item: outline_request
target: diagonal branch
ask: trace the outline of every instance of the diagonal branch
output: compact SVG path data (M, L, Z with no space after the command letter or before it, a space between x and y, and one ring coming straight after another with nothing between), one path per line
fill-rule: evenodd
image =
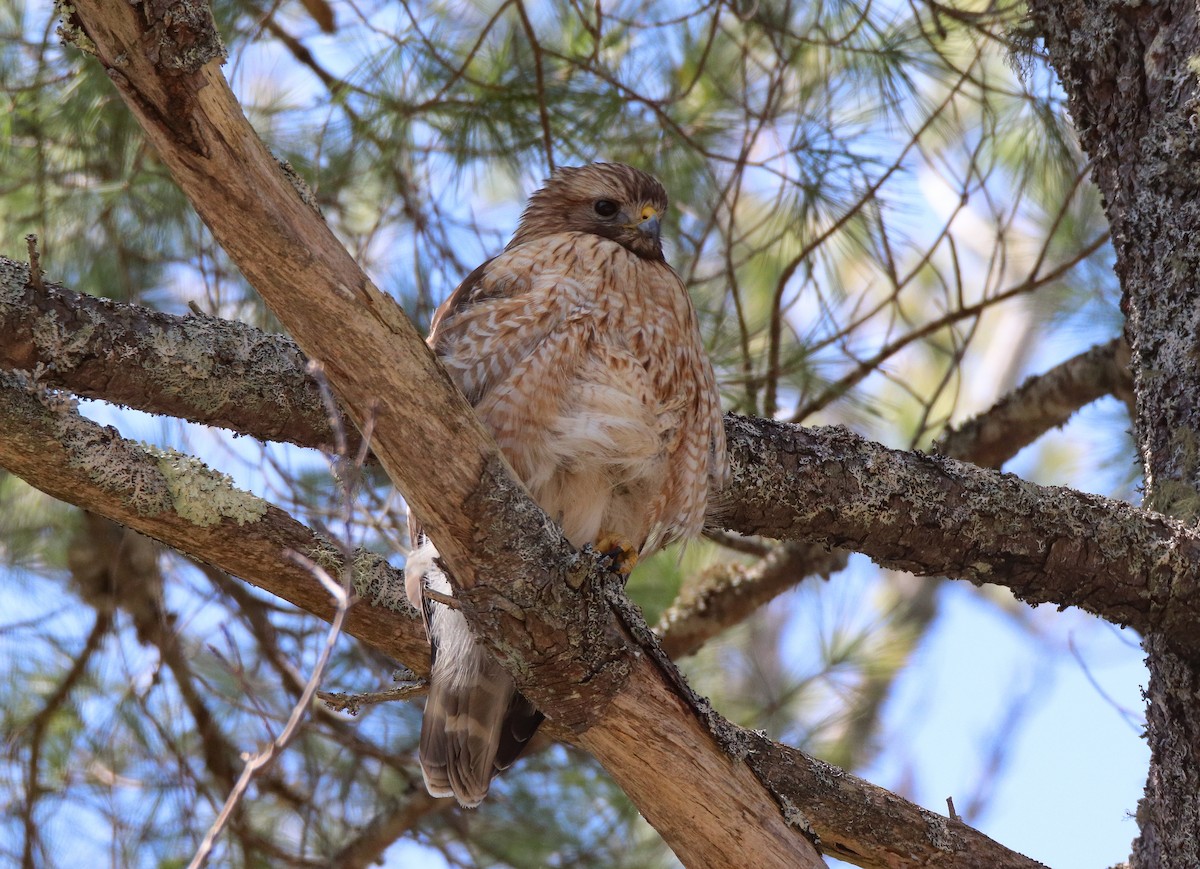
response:
M426 526L453 573L464 613L475 630L513 671L523 692L560 723L584 733L580 736L685 864L728 864L750 851L762 866L817 866L821 860L803 833L788 825L779 807L746 766L728 755L701 719L679 701L672 674L632 649L614 625L598 582L602 575L596 559L581 559L513 478L497 447L399 308L367 279L316 212L307 206L253 131L214 61L222 52L207 7L165 8L120 0L82 0L68 22L86 34L86 46L105 69L162 161L217 239L308 356L320 364L354 422L374 421L373 453ZM633 723L640 735L658 728L656 740L639 740L634 752L623 729ZM666 787L660 772L670 765L677 773ZM697 824L699 805L711 822Z
M328 593L311 574L283 557L286 551L300 552L334 570L341 570L341 550L281 510L230 486L227 479L187 456L171 453L156 454L79 415L63 399L12 375L0 371L0 465L53 497L92 511L236 575L310 613L329 621L335 612ZM376 555L360 551L354 558L360 593L393 605L395 613L381 606L354 606L347 620L347 631L421 673L428 670L428 647L420 621L398 591L385 598L386 590L403 588L402 575Z
M173 456L169 461L76 414L63 399L0 372L0 464L51 495L101 514L209 563L238 574L262 588L328 620L334 611L320 583L284 555L286 549L303 552L339 570L337 549L277 509L233 489L220 476ZM731 727L702 705L705 726L719 728L727 744L798 828L819 836L826 851L862 866L955 866L981 855L974 865L1029 868L1038 864L1003 849L977 831L945 819L805 755ZM417 615L395 601L403 579L374 556L362 552L355 557L360 590L376 592L349 609L347 631L419 672L427 668L428 651ZM665 710L685 696L674 692L642 707L634 703L625 721L639 744L651 738L667 742L684 761L691 756L674 741L680 738ZM385 823L386 830L432 808L426 799L417 799ZM188 494L199 487L205 501L219 506L218 514L198 516ZM554 735L584 743L605 731L595 728L581 737L560 726ZM637 629L649 657L658 651L644 624ZM177 478L184 472L191 478L184 485ZM370 853L369 836L360 844ZM903 853L890 843L903 843ZM687 691L688 702L699 702Z
M939 453L971 461L984 467L999 468L1018 451L1051 429L1062 425L1080 408L1106 395L1114 395L1128 404L1132 404L1132 378L1129 368L1129 348L1124 338L1116 338L1073 357L1047 372L1030 378L988 410L943 435L937 444Z

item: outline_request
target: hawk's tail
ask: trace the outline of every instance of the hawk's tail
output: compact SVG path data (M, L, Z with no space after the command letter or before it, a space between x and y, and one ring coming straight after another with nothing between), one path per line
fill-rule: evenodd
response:
M461 613L434 601L424 602L432 650L432 669L420 740L420 760L427 790L435 797L453 796L465 807L475 807L484 799L495 774L513 764L544 718L518 691L508 673L474 640ZM452 593L445 575L435 564L436 550L431 557L415 559L425 571L424 581L431 589L448 595Z

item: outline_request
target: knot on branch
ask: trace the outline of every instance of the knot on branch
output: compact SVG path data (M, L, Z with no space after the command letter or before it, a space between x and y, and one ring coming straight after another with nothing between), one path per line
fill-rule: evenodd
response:
M215 59L225 60L227 52L216 29L210 4L201 0L145 0L143 10L150 29L146 36L146 56L151 62L165 70L188 74L196 72L208 62Z

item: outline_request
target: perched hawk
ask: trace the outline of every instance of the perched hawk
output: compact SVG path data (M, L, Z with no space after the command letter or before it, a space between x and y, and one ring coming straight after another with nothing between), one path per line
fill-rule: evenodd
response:
M657 179L623 164L595 164L558 170L531 199L506 250L471 273L436 313L429 343L490 431L520 480L576 548L587 544L644 555L701 531L709 494L724 485L728 475L719 395L685 285L663 258L659 226L669 200ZM424 587L451 594L432 542L421 540L406 567L407 596L424 615L432 650L432 675L420 740L420 757L427 790L434 796L455 796L463 806L478 806L496 772L510 766L543 718L518 691L506 671L474 640L461 613L422 597Z

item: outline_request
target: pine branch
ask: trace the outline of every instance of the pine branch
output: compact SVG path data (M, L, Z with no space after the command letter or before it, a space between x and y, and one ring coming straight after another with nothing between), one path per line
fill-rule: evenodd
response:
M942 454L971 461L983 467L999 468L1018 451L1051 429L1061 426L1080 408L1106 395L1114 395L1128 404L1132 404L1132 379L1129 369L1129 347L1123 338L1117 338L1075 356L1043 374L1032 377L988 410L948 432L939 439L937 449Z
M48 282L40 289L29 281L29 264L0 257L0 368L37 371L41 383L79 395L237 431L259 439L325 448L334 443L334 428L327 417L317 382L306 373L306 358L290 337L270 334L246 324L203 315L176 316L76 292ZM358 432L351 426L345 428L351 454L357 450Z
M1200 553L1200 535L1182 523L1120 502L1059 487L1046 487L948 458L883 448L840 427L808 429L788 424L726 415L726 427L733 457L735 498L721 520L741 533L815 542L864 553L883 566L922 575L938 575L1006 586L1025 602L1077 606L1116 624L1164 634L1184 657L1200 657L1200 613L1193 576Z
M578 557L514 480L497 449L397 307L365 278L316 214L302 203L245 120L217 65L175 55L178 44L206 46L216 39L198 19L171 22L170 37L180 42L162 45L164 23L150 10L118 0L85 0L74 8L99 62L106 68L163 162L225 249L310 357L319 360L353 419L376 422L373 447L383 466L422 519L452 570L463 611L475 631L512 669L523 692L562 724L575 730L687 865L732 864L752 853L759 866L819 865L811 843L699 714L665 656L634 655L629 640L613 630L611 609L620 602L605 596L598 560ZM142 48L150 40L157 47L150 57Z
M695 653L710 639L743 620L774 598L812 576L828 576L846 566L846 553L805 542L789 541L775 546L768 554L750 566L734 562L717 565L683 590L673 604L662 616L655 630L661 636L663 645L673 659Z
M237 511L230 505L213 525L198 524L182 492L202 483L206 501L229 504L252 497L235 491L210 472L200 473L189 487L171 486L159 456L76 414L62 399L5 374L0 376L0 416L8 423L0 431L0 464L52 495L96 512L246 579L327 620L334 610L320 583L284 556L285 551L321 552L334 559L337 550L276 508L250 502ZM918 865L961 865L962 854L984 854L984 865L1033 867L1038 864L1004 850L974 830L953 823L786 747L761 744L761 738L732 728L677 682L630 678L640 693L611 704L604 712L629 732L594 726L579 735L558 723L555 734L604 752L629 752L653 739L685 764L697 757L685 750L684 737L706 741L709 727L722 733L722 757L727 750L757 778L786 816L822 838L830 852L863 866L897 866L890 842L907 842L918 829L919 846L905 854ZM416 615L361 601L349 611L346 630L419 672L427 666L427 647ZM636 632L648 666L674 674L670 662L659 659L652 633L628 611L622 612L628 627ZM389 588L400 589L402 579L384 565L373 564ZM622 784L637 793L644 776L635 767L633 780L627 768ZM668 714L673 705L697 703L687 717ZM694 723L686 734L672 726L680 719ZM862 814L862 806L884 806L887 812ZM567 682L558 689L578 694L581 685ZM875 831L874 839L855 829L855 823ZM660 770L649 782L664 780ZM747 751L747 738L756 744Z

